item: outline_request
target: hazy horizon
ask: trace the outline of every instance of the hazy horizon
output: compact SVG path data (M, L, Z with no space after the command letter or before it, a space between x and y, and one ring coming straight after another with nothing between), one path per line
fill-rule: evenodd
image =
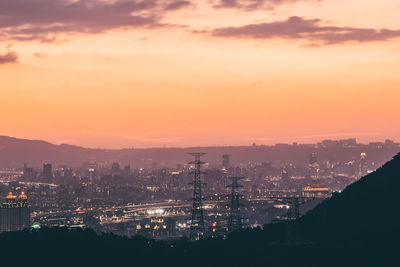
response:
M336 140L352 138L356 139L358 144L367 144L371 142L385 142L385 140L392 140L399 143L399 139L385 138L363 138L359 136L345 135L339 135L321 136L319 137L315 136L311 136L309 140L307 137L303 137L296 140L292 139L276 139L282 141L276 141L272 140L269 142L251 142L236 144L231 144L227 143L223 144L203 144L199 145L191 144L179 146L166 144L158 146L137 146L133 145L129 146L104 147L98 146L86 146L82 144L75 143L61 142L54 142L54 141L41 138L21 137L15 136L11 136L0 134L0 136L35 141L44 141L56 145L70 145L77 146L90 149L109 149L113 150L124 149L133 149L131 148L140 149L165 148L179 148L202 147L212 147L217 146L226 147L233 146L231 147L240 146L251 146L255 143L257 145L273 146L274 145L284 143L291 144L295 143L302 144L315 144L322 141L327 139ZM269 138L265 138L265 140Z

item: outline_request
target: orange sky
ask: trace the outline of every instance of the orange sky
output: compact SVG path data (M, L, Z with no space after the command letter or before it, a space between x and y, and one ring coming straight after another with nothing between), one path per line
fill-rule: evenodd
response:
M60 16L43 23L39 18L46 9L31 7L32 17L17 13L0 23L0 134L32 139L43 139L56 143L67 143L91 147L143 147L168 146L225 145L272 144L278 142L313 142L328 138L356 137L362 142L382 140L389 138L399 141L400 123L400 74L400 22L398 18L400 2L392 0L375 1L347 0L316 0L282 1L278 6L267 0L239 0L234 5L222 7L219 1L154 1L154 6L127 14L153 18L152 23L143 25L126 25L122 12L103 21L91 13L98 2L90 0L75 1L92 3L76 7L80 9L85 19L76 16L72 22L63 12L69 1L58 0L65 5L52 7ZM253 9L248 3L264 3ZM7 11L8 6L0 3L0 10ZM22 5L29 0L17 0ZM115 11L107 7L107 14ZM49 28L64 26L60 29Z

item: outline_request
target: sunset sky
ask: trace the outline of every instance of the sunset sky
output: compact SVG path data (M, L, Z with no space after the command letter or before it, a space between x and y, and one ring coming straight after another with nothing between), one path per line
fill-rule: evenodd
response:
M400 142L400 1L396 0L155 0L73 0L0 0L0 134L31 139L42 139L59 144L63 143L102 148L180 146L273 144L279 142L313 142L328 138L334 139L356 137L360 142L379 141L389 138Z

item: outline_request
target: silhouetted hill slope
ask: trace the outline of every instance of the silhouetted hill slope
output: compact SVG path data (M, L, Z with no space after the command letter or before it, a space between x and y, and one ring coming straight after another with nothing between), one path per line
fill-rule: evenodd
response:
M297 222L295 227L296 235L291 237L295 240L305 240L322 242L328 238L340 241L352 240L357 239L366 241L371 238L388 238L395 233L399 231L399 223L398 216L400 208L400 200L399 196L400 184L400 153L394 157L394 158L379 169L347 187L343 192L334 194L332 198L325 201L307 214Z
M399 195L400 183L400 153L390 161L374 172L353 183L340 193L336 193L331 198L324 201L297 221L266 225L262 231L236 233L230 237L229 246L234 247L233 251L239 253L245 248L251 255L257 247L248 244L256 244L271 251L275 251L275 256L293 257L297 260L283 258L281 263L291 263L296 266L400 266L400 259L397 255L399 249L400 233L399 209L400 201ZM265 254L261 253L254 256L259 259L269 254L265 249ZM288 254L284 253L294 248L298 248ZM276 251L277 247L282 247L282 251ZM272 261L276 258L272 255ZM299 250L304 252L299 254Z
M376 148L368 146L322 148L316 148L312 146L285 146L281 147L269 146L230 146L175 148L122 149L90 149L77 146L67 145L55 145L44 141L20 139L4 136L0 136L0 168L7 167L21 168L24 162L31 166L41 167L44 162L48 162L52 163L56 166L62 164L73 166L79 166L84 162L101 162L111 163L117 161L123 164L133 164L134 167L150 167L153 162L157 162L160 166L176 167L177 164L191 161L191 156L186 154L190 152L199 151L208 153L203 159L213 165L217 165L221 164L221 158L222 154L231 154L231 163L236 165L245 162L271 162L275 165L278 166L291 162L302 165L308 164L309 154L313 152L317 152L319 161L328 160L332 162L337 161L343 161L358 160L361 152L366 152L369 160L374 162L379 166L391 158L400 151L400 147L390 147Z
M340 193L325 201L298 221L266 225L264 229L249 229L232 234L224 240L220 238L211 238L192 243L185 240L179 240L168 243L149 240L141 237L127 238L108 234L96 235L92 230L70 230L58 228L0 234L1 263L12 262L21 266L27 263L32 266L194 266L322 266L400 266L400 259L398 255L400 234L398 213L400 201L398 197L400 166L400 154L375 172L363 178Z

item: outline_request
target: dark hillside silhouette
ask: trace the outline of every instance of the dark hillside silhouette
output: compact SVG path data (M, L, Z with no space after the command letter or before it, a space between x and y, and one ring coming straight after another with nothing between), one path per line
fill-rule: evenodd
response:
M340 242L344 242L357 239L361 242L368 242L371 238L375 239L388 240L392 238L393 234L398 233L400 216L398 215L400 200L399 201L400 178L400 153L394 157L395 158L379 169L347 187L343 192L334 194L332 198L325 201L298 221L295 226L296 232L293 240L307 240L315 242L323 242L327 239Z

